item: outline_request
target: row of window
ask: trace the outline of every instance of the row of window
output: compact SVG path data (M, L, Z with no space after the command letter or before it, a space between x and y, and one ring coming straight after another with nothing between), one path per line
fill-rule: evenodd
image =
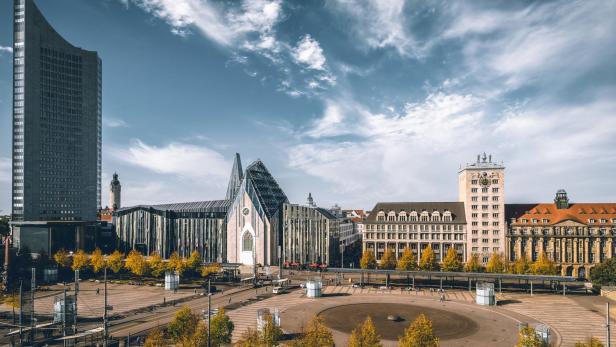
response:
M491 193L497 193L499 192L499 188L497 187L493 187L491 191L493 192ZM479 192L479 188L471 188L471 193L477 193ZM481 192L484 193L489 193L489 188L481 188Z
M472 179L474 180L471 180L471 184L475 185L479 183L480 182L476 179ZM499 180L497 179L492 179L492 184L498 184L499 182Z
M480 241L485 244L486 244L490 242L490 240L486 238L484 238ZM498 239L492 239L492 243L495 244L499 244L500 240ZM478 243L478 238L472 238L472 243Z

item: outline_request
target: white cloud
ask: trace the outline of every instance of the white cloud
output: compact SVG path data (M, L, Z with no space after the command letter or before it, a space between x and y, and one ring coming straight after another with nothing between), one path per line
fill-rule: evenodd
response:
M136 4L153 15L165 21L171 26L174 33L185 37L194 25L200 32L214 41L224 46L231 46L244 44L243 40L249 40L246 34L255 33L264 37L260 39L263 48L272 48L273 44L267 40L280 18L281 8L279 0L270 1L264 0L244 1L239 9L228 9L220 5L201 0L131 0Z
M616 38L616 23L613 19L614 5L593 1L571 1L567 2L549 2L534 4L527 7L511 10L485 10L471 6L454 6L451 11L452 25L442 34L442 38L460 38L463 42L466 59L472 73L486 79L502 77L508 89L540 81L554 85L562 84L586 73L588 69L616 58L616 50L612 43Z
M119 128L128 127L128 123L125 121L121 119L107 117L103 117L103 125L110 128Z
M0 54L4 53L2 52L11 53L12 55L13 49L11 46L4 46L0 45Z
M11 182L12 175L11 174L11 160L10 158L0 157L0 182L7 183Z
M112 151L111 155L117 160L123 161L124 163L143 168L156 173L175 176L189 179L212 185L222 185L226 184L231 164L218 152L206 147L183 143L171 143L165 146L160 147L144 143L140 140L134 140L131 144L128 149L116 149Z
M354 33L357 40L370 49L393 48L400 54L404 56L423 56L425 48L418 44L412 34L409 27L410 25L409 20L404 12L406 1L402 0L381 1L345 0L338 0L333 3L333 9L339 13L350 17L352 21L351 29Z
M315 40L309 35L306 35L300 39L296 46L291 53L293 57L298 64L302 64L311 69L318 70L325 70L326 59L320 46L319 42Z
M609 200L616 184L605 180L605 173L616 170L616 101L606 98L609 92L596 95L592 101L576 106L564 106L534 102L500 114L487 115L493 106L485 100L471 95L447 94L438 91L419 103L408 103L401 114L386 115L372 112L350 99L328 101L323 116L304 132L304 142L288 147L289 167L321 179L330 187L332 196L324 197L331 201L342 196L345 202L366 207L378 200L456 200L457 165L474 159L475 154L485 151L494 153L496 160L504 160L507 167L508 187L517 187L508 191L508 202L522 202L537 199L549 200L556 189L565 187L576 193L578 201ZM588 192L596 192L591 197Z

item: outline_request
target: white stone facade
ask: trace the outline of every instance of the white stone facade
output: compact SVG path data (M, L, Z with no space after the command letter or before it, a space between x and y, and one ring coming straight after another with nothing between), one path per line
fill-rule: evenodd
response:
M506 231L505 216L505 167L500 163L493 162L491 156L478 155L476 162L469 164L459 170L459 201L464 202L467 222L467 255L478 253L483 263L487 263L489 256L493 253L505 253L505 235Z

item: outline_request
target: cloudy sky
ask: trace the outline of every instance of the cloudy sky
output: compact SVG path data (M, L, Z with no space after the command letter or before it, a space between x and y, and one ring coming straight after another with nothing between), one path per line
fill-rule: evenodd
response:
M118 171L123 186L123 204L222 199L235 152L241 153L245 167L251 160L262 159L293 202L303 203L310 191L318 204L327 207L335 203L347 208L370 208L378 201L456 200L458 168L485 151L506 165L506 202L550 201L558 188L565 188L574 201L616 201L616 1L457 1L314 1L250 0L229 2L197 0L35 0L49 21L62 35L77 46L98 51L103 61L103 170L104 206L107 201L106 188L113 172ZM10 209L11 1L0 2L0 211Z

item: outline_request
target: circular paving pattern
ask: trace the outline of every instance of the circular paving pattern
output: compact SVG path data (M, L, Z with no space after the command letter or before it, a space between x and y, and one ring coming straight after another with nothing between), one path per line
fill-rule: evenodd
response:
M432 320L434 333L442 340L456 339L474 334L479 330L479 326L474 320L458 314L434 308L404 304L384 303L360 303L338 306L327 309L319 313L324 319L326 325L332 329L350 334L355 327L360 324L370 315L379 334L386 340L396 340L421 312ZM389 320L387 316L398 316L399 320Z

